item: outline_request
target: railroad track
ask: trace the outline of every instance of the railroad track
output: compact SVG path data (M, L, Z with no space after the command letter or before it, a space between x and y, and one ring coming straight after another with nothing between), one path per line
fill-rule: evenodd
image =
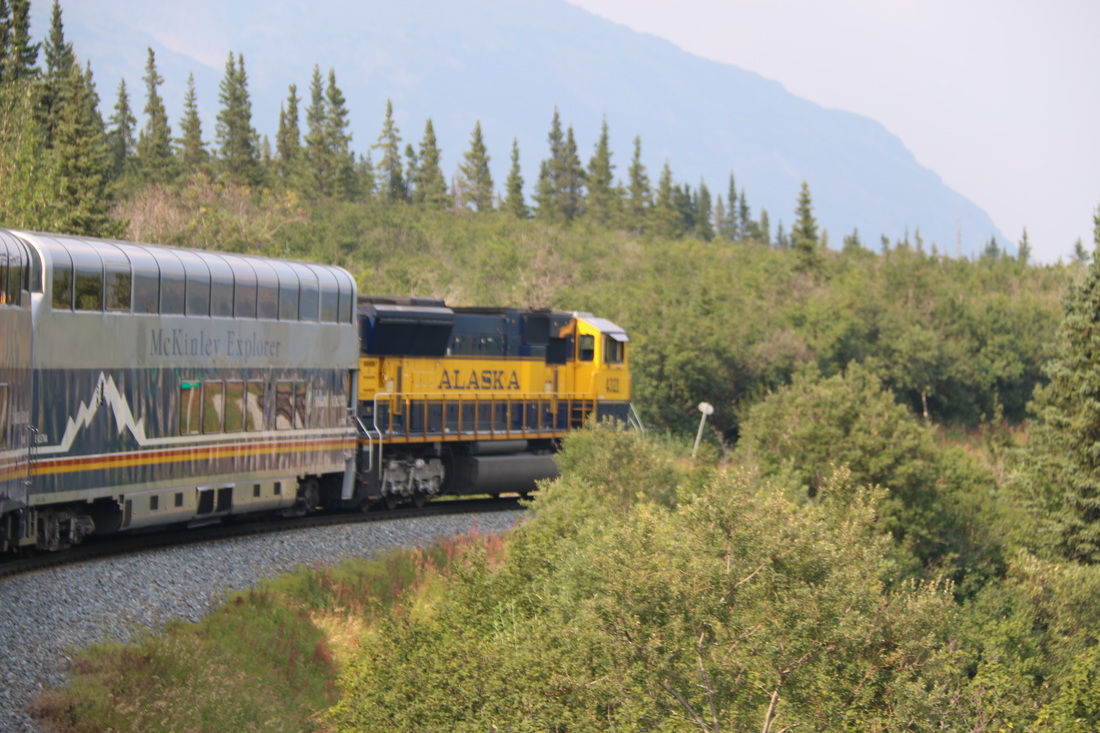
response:
M82 544L67 550L0 561L0 578L26 574L39 570L108 557L189 544L209 543L247 536L331 526L421 517L517 510L525 508L527 502L519 497L491 498L485 497L433 502L422 507L402 507L358 513L320 513L300 518L249 518L240 522L222 523L176 530L89 538Z

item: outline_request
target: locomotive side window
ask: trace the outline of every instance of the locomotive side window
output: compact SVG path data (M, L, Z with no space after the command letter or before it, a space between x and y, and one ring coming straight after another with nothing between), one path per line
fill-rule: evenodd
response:
M609 334L604 336L604 355L605 363L612 364L622 363L625 359L625 344Z
M244 413L244 402L245 390L243 381L235 380L226 381L224 412L224 428L226 432L238 432L243 429Z
M222 431L225 406L223 386L221 382L207 382L203 383L202 428L202 433L218 433Z
M13 242L8 245L7 277L0 283L6 283L6 290L0 292L0 300L9 304L18 305L21 300L21 291L26 283L27 271L30 267L30 258L21 246Z
M595 336L590 334L583 334L579 336L578 347L578 360L585 362L590 362L594 360L595 356Z
M245 431L259 431L264 429L264 410L266 402L265 398L266 386L263 381L251 380L247 382L245 398Z
M291 429L294 425L294 383L289 381L280 381L276 383L275 396L275 429L280 430Z
M199 433L201 414L201 384L197 382L186 382L181 382L180 389L179 414L180 414L179 435L191 435Z

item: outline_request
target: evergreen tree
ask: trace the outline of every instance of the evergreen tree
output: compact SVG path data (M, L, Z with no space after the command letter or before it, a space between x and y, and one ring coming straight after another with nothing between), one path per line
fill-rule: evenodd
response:
M981 258L986 259L998 259L1001 255L1001 251L995 236L991 236L990 241L985 246L981 255Z
M752 239L755 233L753 223L750 215L750 211L744 189L742 189L740 193L738 205L738 228L741 238L746 239Z
M209 153L202 138L201 120L197 108L197 99L193 74L189 74L184 101L184 109L180 125L181 137L177 139L177 157L185 174L204 168L209 160Z
M217 116L215 137L218 147L218 161L220 170L233 182L243 185L253 186L261 183L262 171L259 163L258 136L251 123L251 104L247 87L247 78L243 55L236 55L230 50L226 64L225 73L220 84L219 98L221 109Z
M791 245L796 252L802 269L811 269L817 266L819 257L818 247L819 241L817 226L812 210L812 199L808 183L803 180L797 204L795 215L795 221L791 233Z
M4 84L5 78L4 70L6 66L5 62L9 48L10 38L11 12L7 0L0 0L0 85Z
M645 167L641 160L641 141L640 136L636 136L634 142L634 149L631 164L629 170L629 182L627 192L627 219L629 228L638 231L643 231L646 227L651 198L650 184L648 175Z
M146 104L144 110L146 121L140 133L136 148L139 171L143 180L147 182L164 182L170 180L173 176L172 136L165 107L159 92L159 88L163 81L156 68L154 51L149 46L145 75L143 79L146 84Z
M853 231L850 235L846 235L843 239L843 246L842 251L846 253L857 253L863 251L863 247L858 233L858 229L853 229Z
M310 86L310 102L306 112L307 131L305 138L305 154L307 169L307 176L314 194L324 196L330 195L334 192L332 162L326 150L326 112L323 82L319 66L315 65Z
M333 187L337 195L345 200L350 201L358 196L359 183L354 168L354 154L351 149L351 134L348 130L349 116L344 96L337 85L334 69L330 69L325 94L325 113L323 127L325 131L324 150L331 160L330 167L334 176Z
M771 241L769 216L765 208L761 208L760 218L757 227L757 233L760 243L766 246L770 246Z
M506 184L506 197L504 203L504 209L518 219L526 219L530 217L530 212L525 202L523 190L524 181L521 174L520 161L520 153L518 145L518 140L514 138L511 154L511 165Z
M714 209L714 226L716 236L723 240L729 241L728 233L729 229L729 220L726 214L726 210L722 194L717 194Z
M137 121L132 112L124 78L119 83L117 100L114 109L114 114L110 120L110 129L108 133L108 143L111 161L112 179L117 180L133 172L135 167L136 144L135 139L135 130Z
M46 126L47 139L52 141L62 109L65 105L64 92L67 88L71 70L76 64L76 58L71 44L65 41L61 10L58 0L54 0L52 9L50 30L43 48L46 64L42 87L42 104Z
M393 112L392 101L387 100L385 120L378 141L372 148L380 150L382 158L378 165L378 169L382 178L381 187L382 194L390 201L407 201L407 192L400 152L400 145L401 139L399 130L393 118Z
M584 199L585 173L580 160L572 126L567 128L565 141L560 150L560 157L552 161L551 167L556 184L557 195L559 202L558 209L566 221L571 221L579 217L584 212Z
M729 209L726 219L725 225L720 232L723 237L731 241L737 241L743 237L743 233L740 225L741 215L739 212L738 205L739 198L735 183L735 178L732 170L729 179L729 183L727 200L729 205Z
M441 155L431 118L427 119L424 134L419 146L419 161L414 192L414 202L418 205L430 210L444 210L450 205L446 181L443 175L441 165Z
M559 221L564 215L561 209L561 201L559 195L559 184L560 162L563 157L564 139L558 108L555 107L551 128L548 134L549 156L540 163L540 171L535 193L536 219L548 221Z
M0 208L5 226L46 231L58 231L54 172L44 164L49 155L44 130L39 118L38 91L35 86L25 79L17 81L0 83Z
M1022 238L1019 243L1017 260L1023 265L1027 265L1031 255L1031 248L1026 227L1023 230Z
M777 227L775 245L776 249L784 250L792 248L791 247L790 239L786 233L781 219Z
M108 217L111 203L108 186L111 162L105 129L98 111L98 96L95 91L90 66L84 73L75 64L70 69L63 96L68 102L60 109L52 153L52 157L60 187L55 204L59 212L60 230L73 234L113 237L121 235L124 226Z
M484 143L480 124L478 120L471 135L470 149L464 155L464 161L460 168L460 172L464 183L463 192L463 203L467 206L473 205L480 212L491 211L493 207L494 187L489 167L490 158Z
M617 189L613 185L613 174L614 166L611 161L612 155L609 144L608 124L605 117L602 125L601 134L589 163L587 178L587 196L585 201L587 213L597 224L608 225L616 217L618 205Z
M277 178L293 188L300 188L303 183L303 154L299 121L299 109L300 101L297 95L296 85L290 84L289 93L285 106L281 108L275 148L275 174Z
M659 237L674 238L679 237L682 233L683 215L677 204L678 193L673 183L672 171L669 163L666 159L659 179L652 211L651 221L653 230Z
M30 0L11 0L9 18L6 25L5 52L0 62L0 82L12 83L34 78L37 74L37 64L39 45L31 42L30 31Z
M1028 477L1032 495L1043 520L1052 531L1054 545L1058 552L1071 560L1093 564L1100 563L1100 256L1094 256L1084 280L1069 286L1063 298L1064 315L1052 356L1043 369L1050 383L1036 389L1034 402L1029 407L1038 419L1026 444ZM1094 237L1100 247L1100 213L1098 209L1094 222Z
M695 218L694 227L695 235L707 242L714 239L715 233L712 221L712 211L710 194L705 182L701 181L700 186L693 201Z
M1080 238L1078 238L1075 243L1074 247L1073 260L1074 264L1083 265L1089 261L1089 255Z

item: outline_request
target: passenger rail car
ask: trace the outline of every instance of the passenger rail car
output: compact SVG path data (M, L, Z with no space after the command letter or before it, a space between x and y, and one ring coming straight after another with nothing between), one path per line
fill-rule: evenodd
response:
M327 498L351 497L355 434L348 419L358 349L354 280L341 268L237 255L43 234L0 232L0 240L7 251L8 304L0 305L3 346L0 398L7 397L3 483L0 489L0 550L30 545L52 551L80 541L85 535L160 525L197 523L260 510L306 511Z
M632 421L627 335L619 326L590 314L524 309L452 308L435 299L358 297L354 279L342 268L244 255L0 229L0 552L62 549L95 534L207 523L252 513L302 514L317 509L357 509L425 499L443 493L528 493L539 479L557 475L553 456L560 438L592 417Z

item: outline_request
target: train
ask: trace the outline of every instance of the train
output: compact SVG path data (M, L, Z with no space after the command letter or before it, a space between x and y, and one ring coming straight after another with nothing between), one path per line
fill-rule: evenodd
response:
M0 229L0 555L67 549L91 536L200 525L265 514L297 516L321 510L362 510L425 502L441 494L526 494L557 473L553 458L563 436L591 420L613 419L640 426L631 398L628 336L620 326L588 313L529 308L452 307L435 298L362 296L351 273L339 267L295 260L76 236Z

